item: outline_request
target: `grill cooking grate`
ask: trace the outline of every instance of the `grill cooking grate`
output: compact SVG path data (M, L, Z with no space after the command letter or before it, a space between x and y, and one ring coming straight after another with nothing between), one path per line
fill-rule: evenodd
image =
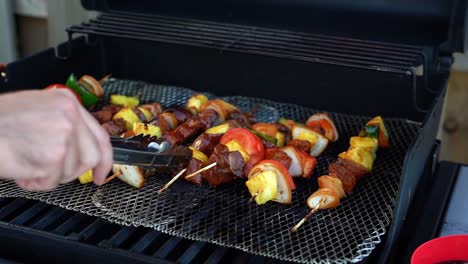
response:
M353 194L344 200L338 208L317 213L312 217L293 235L288 230L308 212L305 201L310 194L317 189L316 177L326 173L329 163L335 161L338 154L348 148L349 137L357 134L360 129L370 118L336 113L330 113L340 133L340 140L332 144L318 159L318 164L312 180L301 179L296 181L297 189L294 194L292 204L288 206L272 203L261 206L248 202L250 197L243 181L239 181L215 188L198 187L182 180L177 182L162 195L156 193L170 178L166 175L157 175L150 177L143 189L135 189L116 179L103 187L88 185L83 186L76 182L65 185L52 192L40 193L28 193L17 188L12 182L0 181L0 197L25 197L104 218L110 221L125 225L146 226L167 234L202 241L207 241L224 246L237 248L250 253L289 261L318 263L323 262L357 262L367 257L379 242L391 220L393 209L397 195L400 175L407 150L419 132L418 124L403 119L386 119L392 146L389 150L380 150L373 173L365 177L357 186ZM104 87L107 97L114 92L129 95L139 94L142 101L161 101L165 107L184 104L194 91L175 87L148 84L143 82L113 80L105 83ZM303 121L316 110L295 105L278 103L260 99L240 97L228 97L222 98L234 103L243 110L248 111L257 106L257 120L271 122L281 116Z

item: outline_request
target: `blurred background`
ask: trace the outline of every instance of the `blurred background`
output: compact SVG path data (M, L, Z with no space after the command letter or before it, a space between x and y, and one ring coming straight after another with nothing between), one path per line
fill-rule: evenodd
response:
M79 0L0 0L0 63L7 63L28 56L46 48L55 46L59 43L65 41L67 37L65 31L68 26L80 23L96 16L97 12L90 12L83 9ZM442 141L441 159L468 164L468 54L455 54L455 62L449 83L441 125L439 129L439 137Z
M28 56L36 52L55 45L66 40L65 28L73 24L76 24L98 15L94 12L90 12L83 9L79 0L0 0L0 62L7 63L23 57Z

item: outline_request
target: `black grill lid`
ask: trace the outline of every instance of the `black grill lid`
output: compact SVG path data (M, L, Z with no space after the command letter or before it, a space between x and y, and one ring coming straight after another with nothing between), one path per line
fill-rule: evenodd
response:
M351 1L347 0L202 0L198 1L186 0L157 1L149 0L130 1L126 0L81 0L84 8L105 12L122 11L140 13L146 13L244 24L258 26L281 28L306 32L381 41L424 46L441 47L442 52L464 51L464 34L465 2L461 0L415 0L411 1L403 0L386 0L382 1L368 0Z

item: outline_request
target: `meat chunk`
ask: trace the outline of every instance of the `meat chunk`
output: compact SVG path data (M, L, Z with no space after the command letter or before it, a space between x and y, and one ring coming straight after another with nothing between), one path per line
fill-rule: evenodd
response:
M185 176L189 175L195 172L204 167L204 166L203 162L195 158L192 158L189 163L186 169L187 169L184 177L185 179L198 185L200 185L202 182L202 175L203 174L199 173L189 178L185 178Z
M339 158L336 162L330 164L329 168L330 176L337 177L342 181L344 190L347 193L351 193L354 188L356 183L358 179L368 172L358 164L352 161L347 160Z
M93 112L92 113L93 116L97 119L100 124L103 124L112 120L113 116L119 111L123 108L122 107L117 105L110 104L110 105L103 106L101 110Z
M223 135L224 134L212 134L202 133L201 135L196 138L192 145L195 149L200 151L204 153L205 155L209 156L213 153L214 148L219 142Z
M311 149L311 143L308 141L307 140L293 139L288 142L287 145L291 146L306 153L310 153Z
M277 148L270 148L265 151L265 159L273 160L277 161L283 165L284 165L288 170L291 165L292 159L283 151Z
M112 120L113 115L111 111L107 110L102 110L94 112L92 114L97 121L101 124L103 124Z
M238 151L233 152L229 152L228 148L222 144L218 144L215 148L207 164L217 163L217 165L213 168L204 172L203 171L203 176L210 186L216 186L233 181L243 169L239 169L240 161L241 159L243 164L244 162L242 156ZM232 153L238 153L236 154L230 154Z
M143 108L147 110L151 113L151 116L155 117L159 115L159 114L163 112L163 108L161 104L156 102L154 103L150 103L142 105L140 106Z
M215 120L218 118L218 114L215 110L211 109L208 109L204 110L196 117L192 119L197 119L203 124L204 128L205 129L210 128Z
M102 126L109 134L110 135L114 136L123 134L126 130L126 125L125 120L121 119L115 119L102 124Z

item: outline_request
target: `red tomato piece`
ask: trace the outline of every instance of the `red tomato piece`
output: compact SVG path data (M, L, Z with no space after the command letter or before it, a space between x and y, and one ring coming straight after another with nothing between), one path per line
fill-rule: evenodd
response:
M257 163L264 158L264 147L261 141L258 137L248 130L243 128L233 128L224 134L220 141L223 145L233 140L236 140L248 154L250 158L249 162L247 162L244 168L244 174L247 175L253 166Z

